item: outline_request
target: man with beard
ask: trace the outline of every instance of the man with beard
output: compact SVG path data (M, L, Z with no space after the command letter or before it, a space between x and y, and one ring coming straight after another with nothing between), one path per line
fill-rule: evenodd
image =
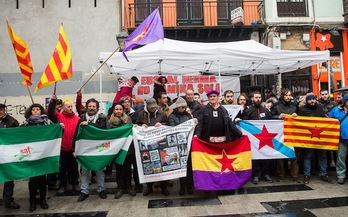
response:
M68 178L69 177L70 184L72 184L72 188L74 192L79 192L80 190L78 186L79 182L78 164L73 154L72 148L73 140L75 132L79 119L79 117L74 114L73 109L72 103L68 101L65 101L62 106L62 112L56 112L57 95L53 94L48 109L47 116L54 124L59 122L63 129L63 133L62 137L61 146L59 175L60 181L60 188L58 192L59 196L65 194L67 188Z
M20 207L20 205L18 203L14 202L13 194L14 192L14 181L4 182L3 195L3 199L6 208L15 209L19 209ZM4 104L0 103L0 128L8 128L17 127L19 126L19 122L14 118L11 116L7 114L6 109L7 106Z
M297 115L297 107L296 103L292 102L291 103L292 97L292 92L288 89L283 89L281 93L280 100L274 105L272 110L271 112L274 119L278 119L283 120L286 114L292 115L294 117L298 116ZM297 181L298 183L298 177L299 167L296 158L292 158L291 160L290 158L291 164L291 174L293 181ZM284 162L288 162L286 160L282 159L278 159L277 162L277 173L279 180L283 179L285 177L285 173Z
M194 118L198 118L199 115L201 111L202 107L202 106L198 101L194 100L194 91L189 89L189 90L186 91L186 99L187 105L190 110L190 112Z
M308 184L310 180L311 166L311 160L313 155L315 151L317 151L319 166L320 171L319 172L320 179L325 182L332 183L335 181L328 177L327 170L327 159L326 150L314 149L306 148L303 150L304 152L303 166L304 180L304 184ZM298 114L298 115L302 116L319 117L326 117L326 113L321 105L317 103L317 99L315 95L311 93L309 93L306 97L306 103L303 107L299 109Z
M143 111L140 112L137 119L136 124L145 127L151 126L160 127L162 124L167 125L167 118L165 114L159 109L155 99L153 98L148 98L150 99L146 100L146 105ZM146 183L147 187L143 193L144 197L152 193L153 191L153 187L154 183L152 182L150 183ZM162 181L160 182L160 186L163 195L168 196L169 192L167 188L167 183L166 181Z
M78 132L78 128L83 126L90 125L94 126L98 128L105 129L106 127L106 119L105 115L98 112L99 108L99 102L93 98L86 101L86 113L81 116L77 126L76 132ZM89 183L90 179L89 176L91 171L81 168L81 193L78 199L78 203L84 201L89 195ZM103 170L98 170L100 171L95 171L95 179L97 183L97 190L99 195L102 200L108 197L105 191L105 176ZM75 133L75 140L76 142L77 133ZM74 141L73 150L75 149L75 143ZM74 155L76 157L75 152Z
M252 95L252 104L249 108L245 110L241 116L242 121L243 120L267 120L272 118L270 111L266 108L261 106L261 94L259 91L255 91ZM271 167L272 165L272 161L270 160L252 160L253 183L258 185L260 173L262 175L265 181L269 182L273 182L273 181L270 176Z
M224 98L222 102L222 105L236 105L236 103L234 101L234 92L231 90L226 90L224 93Z
M318 99L318 103L322 105L325 112L327 115L336 105L336 103L330 99L328 92L328 90L323 89L319 91L321 96L319 100Z

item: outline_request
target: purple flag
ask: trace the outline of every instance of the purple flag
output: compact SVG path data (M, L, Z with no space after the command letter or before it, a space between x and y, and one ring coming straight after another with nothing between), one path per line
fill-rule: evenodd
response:
M159 9L157 8L132 32L124 42L125 46L122 52L127 61L128 61L128 59L125 53L127 51L139 45L144 45L155 42L156 41L160 39L164 40L164 32L161 19L159 13Z

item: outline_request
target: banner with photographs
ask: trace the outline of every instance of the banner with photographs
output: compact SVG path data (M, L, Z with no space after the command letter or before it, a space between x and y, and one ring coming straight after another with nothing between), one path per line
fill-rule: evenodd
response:
M190 151L193 134L195 126L194 120L190 120L173 127L169 126L151 127L146 128L138 126L133 126L133 136L140 183L146 183L174 179L186 176L187 159Z

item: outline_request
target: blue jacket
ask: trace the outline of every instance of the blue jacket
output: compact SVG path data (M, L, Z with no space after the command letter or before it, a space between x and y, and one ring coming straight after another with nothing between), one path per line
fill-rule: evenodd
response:
M344 110L343 105L340 105L335 107L330 111L329 116L329 117L339 119L337 120L342 120L346 114L345 114ZM341 123L340 124L340 138L343 139L348 139L348 117L346 117L344 121Z

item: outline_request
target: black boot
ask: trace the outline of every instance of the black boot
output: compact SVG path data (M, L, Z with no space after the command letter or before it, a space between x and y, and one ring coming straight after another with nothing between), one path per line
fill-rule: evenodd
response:
M29 188L29 199L30 205L29 210L31 211L35 211L36 209L36 193L37 189L34 181L32 180L34 179L30 179L28 184Z
M42 209L48 209L48 205L46 199L46 195L47 189L46 184L42 183L40 183L40 205Z

